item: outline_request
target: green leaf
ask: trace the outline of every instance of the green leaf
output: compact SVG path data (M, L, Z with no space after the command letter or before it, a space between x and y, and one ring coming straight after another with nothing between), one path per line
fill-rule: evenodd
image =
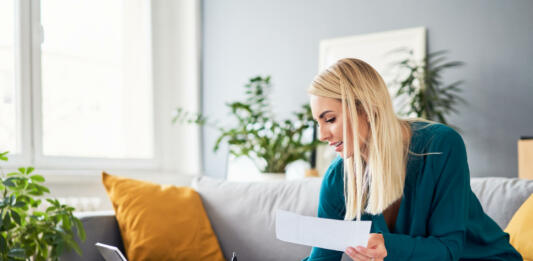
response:
M13 207L20 208L24 208L26 206L26 202L22 201L17 201L13 206Z
M31 185L32 189L31 193L28 194L35 195L42 195L44 193L48 193L51 191L48 188L42 185L40 185L36 183L32 183L32 184L29 184L28 187Z
M1 153L0 154L0 160L7 161L8 161L8 157L6 156L9 152L10 151L6 151Z
M3 234L1 232L0 234L0 253L4 254L7 253L8 248L6 240Z
M45 200L55 207L59 208L60 206L60 202L56 199L50 199L48 198Z
M45 178L43 176L39 175L33 175L30 177L32 181L37 182L41 182L41 183L45 181Z
M18 169L21 174L25 174L26 172L26 168L21 167L19 168Z
M8 253L8 257L14 258L17 259L25 259L26 257L25 250L21 248L12 248Z
M13 219L15 222L16 223L20 226L21 224L21 218L19 214L15 211L11 211L11 216L12 214Z
M63 215L61 219L62 221L63 227L66 229L70 230L71 228L71 221L69 217L65 215Z
M40 200L32 200L31 202L31 206L34 208L36 208L41 204L42 200L38 199Z
M14 177L10 177L8 178L7 179L3 181L3 184L8 187L16 187L16 183L13 181L15 181L18 179Z
M52 250L52 256L60 256L63 251L65 243L64 245L63 241L61 241L57 243L57 247L53 247Z
M26 171L27 174L31 174L34 170L34 167L28 167Z
M14 225L16 224L12 223L12 219L10 214L11 213L7 212L3 220L2 221L3 224L2 227L4 230L9 230L16 226Z
M80 241L85 241L86 237L86 234L82 223L78 218L74 217L72 217L74 224L75 222L77 232L79 237L82 240Z
M26 192L30 195L35 196L42 196L44 193L43 192L36 189L34 190L33 190Z
M20 191L25 190L29 180L27 177L16 177L16 182L17 180L16 187L13 189L16 191Z
M16 172L11 172L7 174L7 178L8 177L20 175L20 173Z
M34 211L32 214L32 215L37 216L45 216L45 213L40 211Z
M67 245L71 248L75 250L75 252L79 254L80 256L82 252L80 248L76 242L69 237L67 237L66 240Z
M17 201L17 199L15 195L11 195L9 198L9 205L15 205Z

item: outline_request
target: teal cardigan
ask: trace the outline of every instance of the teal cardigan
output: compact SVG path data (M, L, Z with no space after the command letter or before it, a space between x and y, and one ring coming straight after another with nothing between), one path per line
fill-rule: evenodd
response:
M479 201L471 189L465 146L460 135L451 128L441 124L431 124L416 122L411 124L412 132L410 151L421 154L432 152L439 152L435 154L419 156L409 155L403 196L393 232L389 230L382 214L378 215L363 214L362 220L372 220L371 233L382 233L388 255L384 260L522 260L521 256L509 243L509 236L483 211ZM343 191L343 159L337 156L326 172L321 185L318 210L318 217L343 220L345 212L345 205ZM335 261L340 260L343 252L323 249L314 247L311 251L310 256L302 260L313 261Z

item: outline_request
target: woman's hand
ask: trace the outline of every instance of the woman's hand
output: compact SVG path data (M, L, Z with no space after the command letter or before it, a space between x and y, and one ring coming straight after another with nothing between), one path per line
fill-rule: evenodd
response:
M387 255L387 251L385 247L385 242L382 234L371 233L369 238L368 243L366 248L361 246L353 247L348 247L345 252L349 256L354 260L360 261L380 261L384 259Z

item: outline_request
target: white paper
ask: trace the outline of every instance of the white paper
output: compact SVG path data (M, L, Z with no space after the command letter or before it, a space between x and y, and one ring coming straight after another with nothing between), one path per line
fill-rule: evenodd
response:
M362 246L366 247L370 231L371 221L348 221L304 216L284 210L277 210L276 215L276 237L280 240L292 243L340 251L345 251L347 247L351 247Z

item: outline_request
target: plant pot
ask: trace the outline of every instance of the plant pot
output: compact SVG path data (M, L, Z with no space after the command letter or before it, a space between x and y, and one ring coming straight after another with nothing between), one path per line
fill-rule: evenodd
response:
M259 171L253 161L246 157L240 157L236 158L231 155L228 159L227 175L226 180L234 182L261 182L268 181L285 180L285 173L263 173Z
M284 173L260 173L257 179L257 181L266 181L264 182L273 181L282 181L286 179L286 174Z

